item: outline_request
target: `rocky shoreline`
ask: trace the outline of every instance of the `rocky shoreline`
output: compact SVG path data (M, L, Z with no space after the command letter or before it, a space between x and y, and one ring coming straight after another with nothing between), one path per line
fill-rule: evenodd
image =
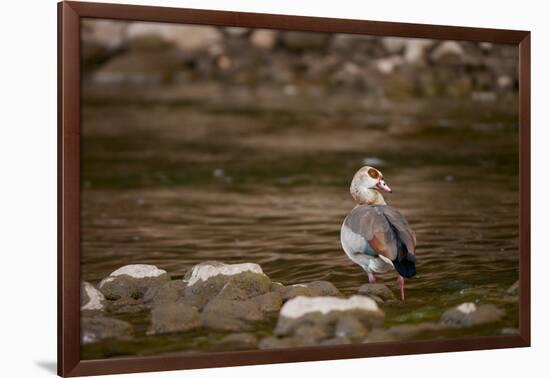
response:
M142 85L162 86L172 83L199 97L204 90L198 83L221 83L223 91L235 86L237 93L250 91L253 97L261 96L264 88L273 88L279 97L317 97L341 91L361 96L396 100L423 98L436 99L442 96L456 99L465 98L484 103L498 102L507 97L517 95L517 49L513 46L485 43L345 34L336 34L237 28L226 28L101 20L84 20L82 33L83 43L82 59L84 79L100 85ZM101 92L110 92L102 87Z
M257 263L227 264L215 261L207 261L194 266L182 279L172 279L167 272L152 265L137 264L124 266L114 271L96 286L84 281L81 287L81 344L91 344L112 340L133 340L135 324L118 318L122 315L146 313L149 320L147 335L183 334L202 329L227 333L215 343L221 349L270 349L305 346L405 340L413 338L419 334L496 323L505 316L505 312L494 304L465 302L443 311L438 322L426 322L385 327L385 307L399 304L391 290L383 284L365 284L359 287L356 294L346 297L329 281L316 281L285 286L270 279ZM254 332L258 324L272 324L272 333L259 338ZM506 294L512 297L518 295L512 288Z

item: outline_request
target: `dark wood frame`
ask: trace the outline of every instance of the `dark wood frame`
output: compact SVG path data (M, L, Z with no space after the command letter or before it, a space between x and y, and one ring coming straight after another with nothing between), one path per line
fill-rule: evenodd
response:
M351 20L171 8L93 3L63 2L58 4L58 374L62 376L77 376L244 365L426 353L518 347L530 347L530 32L524 31ZM97 360L80 360L80 349L80 135L80 21L81 17L246 27L325 32L331 32L489 42L519 46L519 89L520 213L520 296L519 335L482 337L427 341L363 344L285 349L274 351L259 350L255 351L188 354L177 354L165 356L117 358Z

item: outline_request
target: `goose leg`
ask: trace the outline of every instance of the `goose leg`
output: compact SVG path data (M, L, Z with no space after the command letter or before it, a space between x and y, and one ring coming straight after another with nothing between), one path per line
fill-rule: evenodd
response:
M376 279L373 273L369 271L368 273L367 271L369 282L369 283L374 284L376 283Z
M404 301L405 299L405 279L400 275L399 274L397 280L400 288L401 300Z

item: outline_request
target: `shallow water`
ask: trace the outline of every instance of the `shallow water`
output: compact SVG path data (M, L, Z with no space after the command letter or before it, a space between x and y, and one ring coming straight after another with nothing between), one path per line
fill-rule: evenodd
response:
M257 262L272 280L288 284L328 279L348 296L368 280L362 269L347 259L339 243L339 226L353 205L348 192L350 178L367 157L381 170L394 193L385 197L389 204L401 210L417 234L418 275L406 282L406 302L385 307L386 326L437 320L449 307L467 301L496 304L508 313L504 320L496 324L457 331L443 331L429 337L451 337L501 334L517 327L517 301L506 294L506 289L518 279L518 186L517 131L514 113L446 103L442 108L410 112L397 121L385 111L375 110L325 114L320 108L310 110L227 108L218 104L197 107L179 103L142 105L90 103L84 107L82 157L82 278L95 284L120 266L131 263L156 264L178 279L194 264L207 260L230 262ZM135 340L102 343L82 346L83 358L155 354L181 351L214 350L212 342L224 334L207 331L156 337L146 336L148 313L120 316L137 324ZM397 292L395 272L377 276ZM258 325L257 335L269 335L275 319Z

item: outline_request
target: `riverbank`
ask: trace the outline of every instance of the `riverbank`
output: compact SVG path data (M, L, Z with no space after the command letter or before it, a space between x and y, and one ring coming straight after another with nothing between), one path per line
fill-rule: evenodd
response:
M466 335L472 333L481 334L487 329L497 330L498 335L516 333L517 329L510 325L510 316L499 306L492 303L490 299L480 299L434 310L436 320L411 319L398 325L389 325L385 313L396 307L409 307L410 315L414 312L408 302L415 302L414 298L404 302L397 300L391 288L383 284L363 284L352 295L345 295L334 285L326 280L285 285L271 280L256 263L227 264L211 261L198 264L191 268L182 279L172 279L167 272L152 265L139 264L123 266L104 278L97 286L84 282L81 289L81 337L83 358L97 358L114 356L171 352L271 349L304 346L410 340ZM514 286L497 294L507 303L517 303L517 291ZM147 339L158 348L140 348Z

